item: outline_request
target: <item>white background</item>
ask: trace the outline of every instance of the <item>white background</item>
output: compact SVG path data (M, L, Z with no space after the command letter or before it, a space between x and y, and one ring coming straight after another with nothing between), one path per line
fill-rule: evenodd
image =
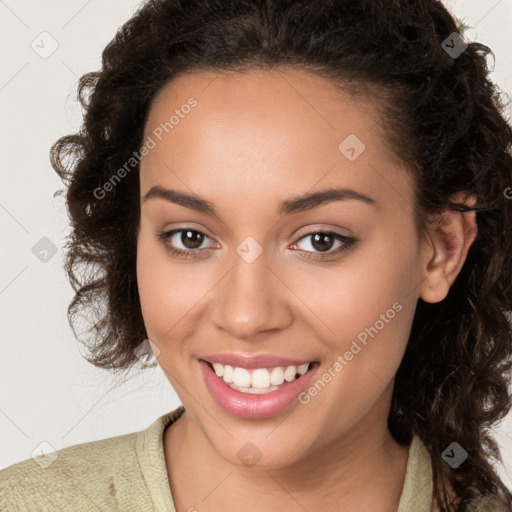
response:
M180 402L159 367L136 375L124 382L88 364L80 353L84 350L74 338L67 321L66 310L73 294L63 269L63 245L69 226L62 198L53 198L53 193L64 186L49 164L49 148L60 136L75 132L79 127L81 111L75 99L77 77L89 71L99 69L101 52L120 26L133 14L139 2L135 0L112 0L26 1L0 0L0 44L2 49L0 75L0 143L1 165L0 210L0 247L2 263L0 269L0 320L1 324L0 395L0 469L27 458L44 440L55 449L137 431L145 428L161 415L177 407ZM451 0L445 4L472 28L465 37L489 45L497 56L493 80L512 97L512 56L511 52L512 0ZM508 486L512 488L512 419L510 415L496 431L508 472L500 468L500 474ZM42 31L48 31L60 46L48 59L42 59L30 46ZM43 237L49 238L58 249L58 253L45 264L32 254L32 247Z

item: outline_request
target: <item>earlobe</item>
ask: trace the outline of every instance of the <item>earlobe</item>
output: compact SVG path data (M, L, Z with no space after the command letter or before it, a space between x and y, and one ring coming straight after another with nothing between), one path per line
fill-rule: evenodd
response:
M460 272L466 259L470 247L477 235L476 211L458 211L450 208L443 211L432 225L428 240L424 246L423 253L424 257L423 266L423 278L419 296L426 302L434 303L442 301L448 293L451 286ZM450 197L451 203L462 203L470 207L474 206L476 197L464 198L461 192Z

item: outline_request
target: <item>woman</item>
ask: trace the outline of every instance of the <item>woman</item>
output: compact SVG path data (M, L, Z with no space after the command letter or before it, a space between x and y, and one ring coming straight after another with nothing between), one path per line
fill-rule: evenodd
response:
M463 32L441 3L431 0L405 2L373 0L231 2L162 0L146 2L104 50L102 70L82 77L78 94L86 110L81 132L58 140L51 152L53 166L65 182L72 227L66 269L77 294L69 309L71 321L83 310L93 311L89 360L98 367L125 371L152 353L184 404L141 432L66 448L42 465L27 460L0 472L3 506L12 509L230 511L244 510L423 511L512 510L512 497L495 472L492 459L500 460L499 450L488 429L509 411L512 289L512 203L506 193L512 185L511 130L503 116L498 92L487 76L485 45L464 42Z

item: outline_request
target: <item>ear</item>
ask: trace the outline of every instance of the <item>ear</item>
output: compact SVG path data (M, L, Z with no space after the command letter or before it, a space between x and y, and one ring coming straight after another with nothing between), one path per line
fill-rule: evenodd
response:
M422 249L423 256L422 260L422 279L419 296L426 302L434 303L442 301L445 297L460 271L466 259L468 251L477 235L476 211L461 212L447 208L432 222L432 228ZM477 200L474 196L467 197L464 193L458 192L450 197L450 201L472 207Z

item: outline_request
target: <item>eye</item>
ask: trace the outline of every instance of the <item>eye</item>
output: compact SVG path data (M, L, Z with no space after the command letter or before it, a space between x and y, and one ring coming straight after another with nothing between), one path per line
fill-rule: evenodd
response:
M315 260L320 260L331 258L344 252L353 246L357 241L356 239L342 235L338 233L327 231L315 231L302 236L296 243L291 246L292 249L299 247L303 253L307 253L306 257ZM164 232L157 233L157 237L164 247L167 252L176 257L183 258L197 258L201 257L207 252L210 247L202 247L206 240L210 239L206 234L200 231L188 228L183 228ZM306 247L300 247L302 242L310 238L310 242L302 244ZM221 247L217 242L216 247Z
M301 237L292 247L293 248L298 246L305 252L310 253L307 257L319 260L343 253L355 244L357 240L353 238L342 235L338 233L327 231L315 231L307 234ZM309 242L303 244L303 247L300 247L300 242L310 239Z
M188 257L196 258L201 256L201 254L208 248L201 248L205 240L210 238L206 234L194 229L185 228L183 229L179 229L157 233L157 237L168 252L175 256L187 258Z

